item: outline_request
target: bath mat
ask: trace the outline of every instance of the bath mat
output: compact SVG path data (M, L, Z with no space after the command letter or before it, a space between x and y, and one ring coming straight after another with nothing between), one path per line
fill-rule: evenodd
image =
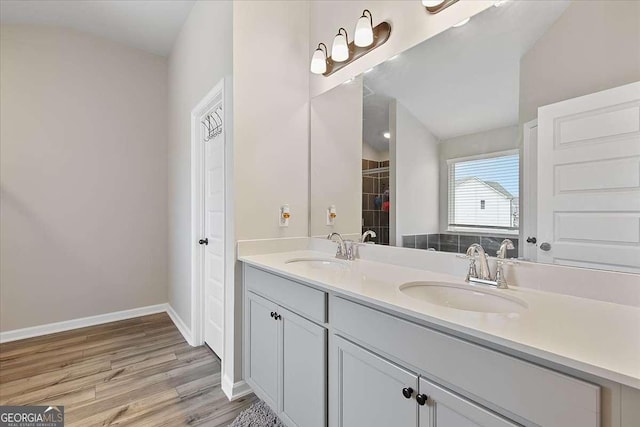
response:
M285 427L284 425L277 416L262 400L253 404L248 408L240 413L229 427Z

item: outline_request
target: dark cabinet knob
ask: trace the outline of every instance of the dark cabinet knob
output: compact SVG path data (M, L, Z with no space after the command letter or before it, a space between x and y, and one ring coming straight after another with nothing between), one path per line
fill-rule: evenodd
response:
M423 406L427 403L428 399L428 396L424 394L418 394L416 397L416 401L417 401L419 405Z
M537 242L537 241L536 237L527 237L526 241L527 243L536 244Z
M200 245L208 245L208 238L204 238L206 239L200 239L199 242Z
M403 387L402 392L403 396L408 399L411 398L412 395L414 390L412 388L408 387L404 388Z
M273 319L275 316L275 312L271 312L270 315Z
M283 317L282 316L276 313L275 314L275 320L279 320Z

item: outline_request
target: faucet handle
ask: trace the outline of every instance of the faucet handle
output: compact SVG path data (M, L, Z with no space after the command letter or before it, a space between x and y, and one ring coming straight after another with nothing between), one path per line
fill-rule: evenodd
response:
M471 278L476 278L478 277L477 272L476 261L476 257L464 254L459 254L455 257L462 259L466 259L470 261L468 269L468 273L466 277L465 281L469 282L470 277Z
M357 246L361 243L350 240L345 240L345 243L346 253L342 255L346 256L347 260L353 260L356 258L356 254Z

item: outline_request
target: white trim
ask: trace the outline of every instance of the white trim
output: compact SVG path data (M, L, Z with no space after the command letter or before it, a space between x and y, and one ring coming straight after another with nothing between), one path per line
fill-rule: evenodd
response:
M521 164L521 176L522 178L520 183L522 196L520 206L521 218L521 237L519 241L519 256L527 260L535 262L537 258L537 245L531 245L526 242L527 237L537 235L537 193L537 140L534 144L531 139L532 130L537 127L537 119L535 119L523 124L523 138Z
M235 271L236 264L233 185L233 100L232 95L233 84L231 76L227 76L220 81L198 104L191 112L191 159L205 158L199 153L203 148L198 136L199 123L198 118L215 98L221 96L223 107L223 133L225 152L225 233L225 252L223 334L221 361L223 378L229 378L226 393L230 396L243 395L241 383L234 383L231 379L241 376L235 366L235 348L237 344L235 337L236 294ZM198 242L204 231L202 198L203 186L202 179L203 162L191 162L191 183L192 235L191 258L192 277L191 284L191 321L193 345L202 345L204 341L204 288L202 278L202 249ZM238 386L240 391L234 391Z
M204 159L204 145L200 139L200 117L209 109L216 98L222 98L224 116L228 107L224 103L224 79L215 85L191 111L191 224L192 234L191 257L191 316L192 336L194 345L204 345L204 305L203 248L198 242L204 235L205 231L204 214L204 185L203 181ZM223 130L222 137L224 138L228 125L223 119Z
M512 155L520 155L519 147L514 149L504 150L501 151L484 153L476 155L461 157L447 159L446 162L449 165L456 163L477 160L487 159L496 157L500 157Z
M252 393L252 389L246 381L242 380L234 383L225 375L222 376L221 386L222 390L229 400L231 401L235 400Z
M242 345L242 323L236 325L236 317L238 309L242 314L242 292L240 292L240 307L236 302L236 280L238 280L240 291L242 287L241 274L236 278L236 269L237 259L235 249L235 239L236 241L234 214L235 210L234 187L234 173L233 114L234 108L232 95L233 91L233 82L231 76L224 78L223 103L226 111L224 116L225 156L225 262L224 303L224 312L223 351L221 364L222 378L242 380L242 359L240 358L239 370L236 366L235 348ZM242 381L233 384L231 397L243 395ZM240 331L240 342L236 341L236 330Z
M476 227L467 227L460 225L451 224L455 216L455 202L452 198L452 191L455 184L456 178L452 178L454 174L454 166L458 163L517 155L519 163L518 166L521 170L521 157L520 148L492 152L469 156L446 159L447 169L447 221L446 232L456 232L460 231L464 232L474 230ZM518 229L502 228L495 228L495 233L510 234L515 235L520 233L520 225ZM519 191L520 189L521 176L519 170ZM489 186L495 192L500 193L490 186ZM478 229L483 226L478 226Z
M168 315L179 331L187 342L189 344L192 346L196 346L194 343L192 334L191 330L187 327L183 321L170 304L166 304L166 311Z
M168 303L142 307L81 318L58 322L2 332L0 332L0 343L4 343L29 338L51 334L96 325L159 313L168 311Z

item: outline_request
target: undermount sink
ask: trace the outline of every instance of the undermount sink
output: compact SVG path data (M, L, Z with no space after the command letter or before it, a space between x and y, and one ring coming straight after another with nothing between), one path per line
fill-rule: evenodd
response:
M333 258L307 257L309 258L296 258L285 261L285 264L297 264L306 266L313 269L326 270L346 270L350 268L348 262Z
M436 282L430 282L412 282L404 284L400 286L400 291L413 298L446 307L469 311L489 313L516 313L521 312L527 309L526 302L518 298L508 295L503 294L504 291L481 289L473 285Z

